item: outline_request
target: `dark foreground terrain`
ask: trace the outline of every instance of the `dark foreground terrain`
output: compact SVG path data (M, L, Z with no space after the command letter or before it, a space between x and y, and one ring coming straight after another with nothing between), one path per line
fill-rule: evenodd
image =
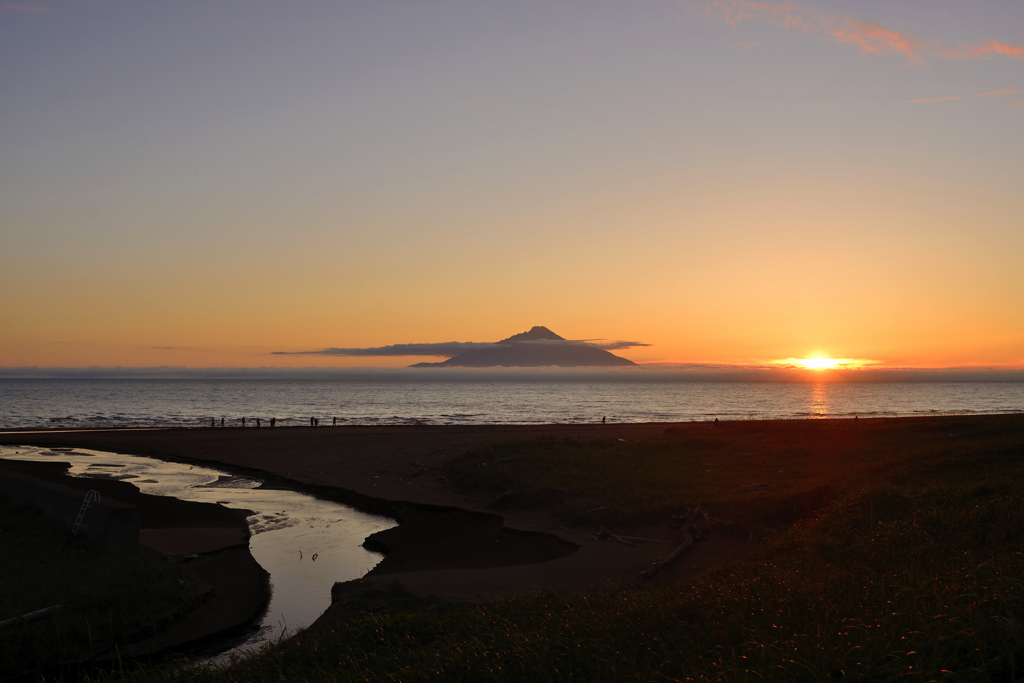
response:
M404 500L431 499L502 514L508 524L547 529L582 545L571 557L608 547L649 563L650 554L667 555L681 536L671 520L699 503L718 521L711 538L742 535L758 547L751 555L701 572L666 570L646 583L618 563L613 582L594 580L599 571L580 571L579 581L520 586L503 597L481 594L468 604L452 586L454 576L481 581L509 568L438 569L387 575L403 583L340 593L336 617L221 670L159 666L130 674L136 680L522 680L888 680L1013 681L1024 676L1024 415L1004 416L626 426L614 429L563 427L479 430L415 428L393 438L378 433L373 461L344 455L353 442L371 435L321 429L303 451L282 462L270 454L282 444L218 452L209 443L229 435L168 433L180 458L193 439L204 439L204 458L264 469L313 485L333 485L368 497L377 488L408 493ZM586 540L603 526L622 537L656 539L631 546L611 540ZM571 561L567 558L523 567L519 580L546 576L540 568ZM697 554L711 540L691 546Z

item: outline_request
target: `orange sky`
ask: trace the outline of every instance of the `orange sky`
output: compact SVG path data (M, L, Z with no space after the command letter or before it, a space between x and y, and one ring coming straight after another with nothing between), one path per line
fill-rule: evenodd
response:
M495 341L540 324L569 339L630 339L652 345L616 352L639 363L760 363L819 354L877 361L882 367L1024 366L1024 54L1012 39L1024 34L1024 16L997 3L865 2L857 18L845 14L848 3L767 5L724 1L707 3L522 3L500 8L451 1L392 10L344 4L298 16L255 2L241 17L213 8L197 26L198 5L113 9L99 16L76 4L40 3L47 12L3 12L0 34L11 56L0 64L0 231L0 366L399 366L432 359L275 356L270 352L450 341Z

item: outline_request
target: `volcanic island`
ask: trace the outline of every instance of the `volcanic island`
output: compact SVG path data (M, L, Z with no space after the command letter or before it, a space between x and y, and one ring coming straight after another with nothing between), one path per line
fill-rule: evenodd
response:
M635 366L634 362L583 341L567 340L543 326L534 326L529 331L517 334L497 342L488 348L470 349L438 363L424 362L415 364L409 367L425 368L452 367L600 367Z

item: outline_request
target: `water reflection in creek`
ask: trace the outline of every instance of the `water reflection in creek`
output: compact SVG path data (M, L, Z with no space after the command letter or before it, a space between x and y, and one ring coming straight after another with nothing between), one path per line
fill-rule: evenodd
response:
M250 510L254 513L246 519L251 530L250 551L257 562L271 575L272 599L260 628L236 650L249 650L277 637L286 629L290 632L313 623L330 604L330 591L333 583L362 577L379 562L382 556L360 546L367 536L397 525L390 519L364 513L350 507L295 491L260 487L263 481L210 468L141 457L80 449L56 449L0 446L0 458L70 462L72 476L120 479L137 486L144 494L171 496L182 500L221 504L233 508Z

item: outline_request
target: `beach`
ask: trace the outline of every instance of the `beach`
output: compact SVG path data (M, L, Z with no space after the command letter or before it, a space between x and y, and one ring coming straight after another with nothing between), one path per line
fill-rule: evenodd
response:
M334 605L320 620L347 614L342 604L350 595L389 584L397 578L413 594L460 602L496 599L506 594L551 589L571 590L630 580L675 546L667 524L629 529L632 535L660 540L632 545L594 540L597 527L570 528L545 510L527 508L497 513L486 505L491 500L455 489L440 472L447 459L474 447L492 443L549 436L631 440L660 438L670 423L611 425L322 427L317 428L149 429L0 432L0 444L87 448L214 465L255 474L270 481L338 500L363 510L396 518L401 525L372 539L367 546L387 553L381 564L364 579L335 586ZM758 546L754 542L719 535L694 547L664 578L747 555ZM196 526L190 537L197 543L202 530ZM251 595L252 603L266 601L262 596Z
M443 468L452 458L484 445L551 437L649 443L682 438L709 438L729 434L739 450L755 452L764 438L801 441L821 454L803 463L800 475L818 481L871 464L872 458L857 451L866 434L911 440L951 425L980 426L1019 422L1019 416L979 416L960 418L889 418L869 420L714 422L571 425L520 425L240 428L191 428L0 432L0 444L87 448L216 466L257 476L271 485L290 487L396 519L400 525L367 538L366 547L386 554L381 563L364 578L334 585L333 602L318 623L351 615L353 595L385 587L397 580L414 595L456 602L485 601L540 590L581 590L606 585L635 583L638 574L674 549L679 539L668 518L646 519L612 529L613 533L642 540L632 544L596 539L600 524L583 521L573 525L556 515L550 504L528 502L510 506L496 505L495 496L453 485ZM662 581L747 556L762 546L763 538L714 532L706 542L697 543L653 580ZM827 501L829 492L820 487L808 489L814 498L790 522ZM190 532L178 531L197 544L201 523Z

